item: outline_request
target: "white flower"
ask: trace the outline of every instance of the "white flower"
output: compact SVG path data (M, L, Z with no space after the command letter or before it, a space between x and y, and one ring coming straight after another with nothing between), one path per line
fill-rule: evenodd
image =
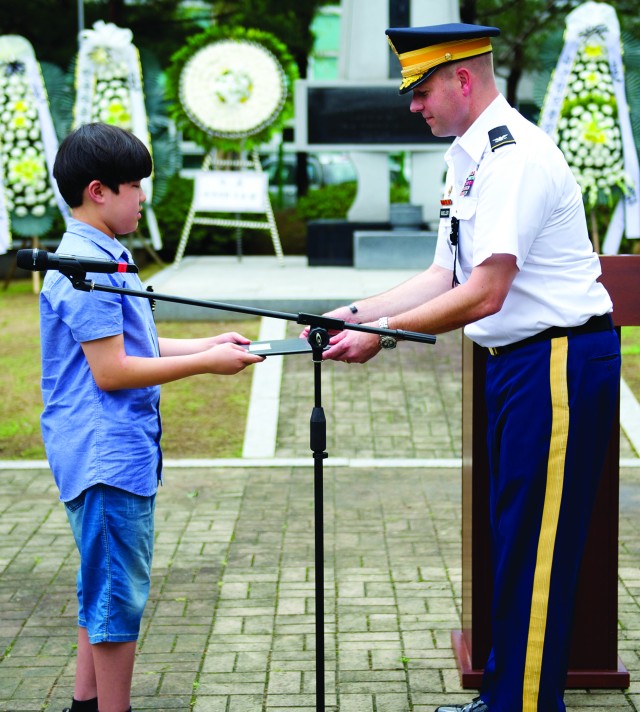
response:
M558 124L558 144L564 154L580 186L587 204L591 207L602 200L611 201L614 191L626 192L632 186L622 168L623 161L620 131L617 122L617 106L605 46L591 40L591 44L581 47L568 79L568 90Z
M95 65L94 70L99 78L96 82L92 102L92 120L107 123L131 130L133 126L132 119L131 97L129 92L127 67L123 64L117 64L112 71L107 71L100 65Z
M14 211L16 216L24 217L30 214L38 217L44 215L47 208L55 197L49 181L35 98L27 77L24 64L12 58L4 59L0 64L0 119L3 125L3 132L0 144L0 168L2 172L6 206L9 211Z

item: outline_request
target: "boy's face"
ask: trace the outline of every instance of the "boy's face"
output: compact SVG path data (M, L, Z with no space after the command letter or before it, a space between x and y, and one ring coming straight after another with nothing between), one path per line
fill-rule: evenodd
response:
M141 218L141 205L146 201L146 195L142 189L140 180L119 185L119 193L115 193L103 185L104 205L102 213L105 224L114 235L124 235L135 231Z

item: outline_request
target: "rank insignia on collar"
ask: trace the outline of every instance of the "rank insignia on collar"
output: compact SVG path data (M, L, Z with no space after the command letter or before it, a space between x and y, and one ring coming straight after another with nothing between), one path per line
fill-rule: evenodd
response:
M492 152L503 146L516 143L507 126L503 125L493 129L488 132L489 139Z

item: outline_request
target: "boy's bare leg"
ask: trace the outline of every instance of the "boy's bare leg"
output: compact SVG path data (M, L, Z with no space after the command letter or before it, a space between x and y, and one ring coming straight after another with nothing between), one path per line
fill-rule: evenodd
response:
M79 626L78 632L77 661L74 694L74 698L79 701L89 700L97 697L97 687L92 648L89 642L86 628Z
M121 643L101 643L92 645L91 648L97 684L97 694L100 712L127 712L130 707L130 696L136 648L136 641Z

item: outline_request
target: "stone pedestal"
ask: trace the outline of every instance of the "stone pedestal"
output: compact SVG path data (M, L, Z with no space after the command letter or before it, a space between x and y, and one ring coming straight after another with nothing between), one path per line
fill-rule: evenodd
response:
M354 232L353 243L354 265L356 269L414 269L418 271L425 269L433 262L437 237L435 232L394 230L390 231L364 231L360 230Z

